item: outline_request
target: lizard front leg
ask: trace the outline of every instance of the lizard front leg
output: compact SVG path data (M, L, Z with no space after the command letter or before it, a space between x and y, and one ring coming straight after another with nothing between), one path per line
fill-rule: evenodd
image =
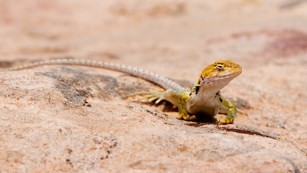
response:
M226 99L222 99L222 98L219 94L219 98L218 98L221 104L221 107L219 113L227 114L225 118L218 121L218 124L233 124L234 120L236 116L237 111L235 106L234 103Z
M187 105L187 100L188 100L190 96L190 92L179 92L181 93L177 93L178 103L178 110L179 116L178 114L178 119L189 121L194 121L198 118L194 115L189 115L188 111L187 113L186 103Z

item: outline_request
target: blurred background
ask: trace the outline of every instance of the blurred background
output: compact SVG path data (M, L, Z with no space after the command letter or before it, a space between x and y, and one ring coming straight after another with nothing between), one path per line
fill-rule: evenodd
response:
M191 66L199 71L206 64L220 58L230 58L240 62L245 66L253 65L249 62L261 63L281 58L299 58L307 51L307 3L303 0L224 0L214 1L192 0L187 1L179 0L158 0L154 1L134 0L113 0L109 1L91 0L86 1L66 0L29 0L25 1L11 0L0 0L0 59L5 67L5 62L14 60L21 61L30 59L34 60L46 58L73 57L83 57L132 64L140 64L146 68L150 68L151 64L147 63L159 64L159 69L166 69L165 74L170 69L185 68ZM171 64L175 64L172 68Z

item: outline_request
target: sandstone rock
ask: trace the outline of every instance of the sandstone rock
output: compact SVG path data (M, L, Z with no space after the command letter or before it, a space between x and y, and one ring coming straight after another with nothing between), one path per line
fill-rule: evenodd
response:
M160 88L150 83L121 73L100 69L70 66L45 66L21 71L7 72L0 72L0 172L307 172L307 97L306 93L307 79L307 35L306 24L307 20L306 3L292 3L277 1L238 0L214 2L192 1L107 1L49 1L45 0L21 2L13 1L0 1L0 67L5 68L40 59L65 57L88 58L127 64L147 69L187 84L195 82L202 68L216 59L229 58L243 66L243 73L221 91L223 95L234 100L239 107L249 115L239 114L234 125L218 127L210 121L192 122L176 120L177 112L168 105L156 106L125 97L129 94L141 91Z

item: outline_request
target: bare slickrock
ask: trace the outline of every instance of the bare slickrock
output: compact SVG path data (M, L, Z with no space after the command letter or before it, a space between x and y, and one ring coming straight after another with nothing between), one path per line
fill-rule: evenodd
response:
M217 127L213 121L189 122L176 119L176 110L166 103L158 106L126 97L130 94L160 88L146 81L114 71L86 67L66 66L44 66L20 71L0 72L0 172L253 172L307 172L307 67L307 2L303 1L225 0L216 2L195 0L186 1L168 0L149 1L133 0L103 1L46 0L8 1L0 1L0 69L16 66L32 61L51 58L86 58L125 64L143 68L163 75L188 86L196 81L203 67L218 59L230 59L242 65L244 72L221 91L224 96L233 100L242 112L238 114L235 124ZM223 118L219 114L216 119Z

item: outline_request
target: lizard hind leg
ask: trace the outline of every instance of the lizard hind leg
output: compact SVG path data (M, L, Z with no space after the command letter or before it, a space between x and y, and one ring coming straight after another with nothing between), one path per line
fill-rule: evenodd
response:
M152 91L143 92L139 92L128 95L128 97L139 96L140 96L140 100L144 100L148 101L153 102L156 104L162 103L160 102L164 100L165 100L165 91L163 90L150 90Z
M146 92L141 92L132 94L129 96L139 96L142 98L140 99L145 99L156 104L158 104L162 101L167 101L173 104L174 107L178 107L178 112L179 114L178 119L183 120L189 121L193 121L197 120L197 117L194 115L189 115L186 108L186 104L190 94L190 92L184 91L180 91L169 89L167 90L154 90Z

